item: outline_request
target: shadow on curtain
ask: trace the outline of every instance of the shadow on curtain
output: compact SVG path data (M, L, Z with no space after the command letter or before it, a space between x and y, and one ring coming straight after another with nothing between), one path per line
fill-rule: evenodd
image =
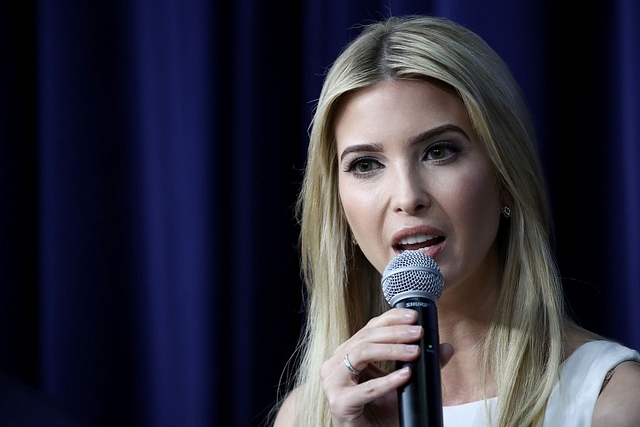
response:
M356 24L394 14L429 13L450 17L478 31L510 64L534 112L554 210L556 253L572 310L584 326L640 349L640 180L640 29L640 7L632 0L619 0L585 10L578 32L564 30L575 15L556 10L552 2L527 1L497 6L472 0L323 2L307 0L292 6L253 1L227 2L196 0L85 2L77 0L22 2L14 0L3 6L0 20L2 65L0 69L0 238L0 368L68 405L93 426L259 426L276 398L280 376L294 348L303 318L302 289L298 273L297 230L293 207L304 167L307 129L325 70L347 41L359 31Z

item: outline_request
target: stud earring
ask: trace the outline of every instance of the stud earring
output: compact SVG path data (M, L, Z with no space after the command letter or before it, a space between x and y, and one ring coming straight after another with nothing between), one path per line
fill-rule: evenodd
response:
M511 216L511 209L506 205L505 204L502 208L502 215L506 218L510 218Z
M353 232L349 229L348 232L351 244L355 247L356 246L358 246L358 243Z

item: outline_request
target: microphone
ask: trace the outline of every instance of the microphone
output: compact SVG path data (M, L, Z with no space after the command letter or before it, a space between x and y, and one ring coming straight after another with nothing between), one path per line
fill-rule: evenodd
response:
M410 362L396 361L397 369L409 366L412 372L411 377L407 383L398 388L398 401L400 427L443 427L443 420L438 323L436 303L441 296L444 280L438 265L432 258L418 251L404 251L389 262L383 274L381 282L384 296L392 307L410 308L418 311L418 320L416 324L423 326L424 334L418 342L420 349L420 354L417 360Z

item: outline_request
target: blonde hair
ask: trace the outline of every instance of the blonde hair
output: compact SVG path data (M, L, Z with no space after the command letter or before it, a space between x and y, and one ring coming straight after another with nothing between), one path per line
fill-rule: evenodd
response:
M332 356L333 350L373 318L389 308L381 293L379 274L351 242L349 229L338 195L336 150L333 123L336 107L345 95L388 79L436 80L451 86L463 100L475 130L493 164L503 191L512 200L510 221L504 223L499 238L503 277L497 309L484 348L484 375L492 375L497 384L499 403L494 426L541 426L547 399L556 380L563 353L563 330L564 312L559 280L549 243L549 216L543 178L535 144L535 137L529 114L518 86L504 62L478 35L447 19L425 16L394 17L366 26L359 37L346 47L327 73L311 126L306 172L297 204L301 228L300 245L302 270L308 293L307 318L300 344L301 359L296 381L298 389L297 425L309 427L330 426L331 420L319 373L321 364Z

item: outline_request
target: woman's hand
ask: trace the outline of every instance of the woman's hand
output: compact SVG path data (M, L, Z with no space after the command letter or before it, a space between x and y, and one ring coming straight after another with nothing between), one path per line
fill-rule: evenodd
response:
M397 388L407 382L411 374L409 367L389 373L378 368L373 362L384 361L413 361L419 356L419 346L415 343L421 338L423 331L422 327L415 324L419 315L415 310L394 308L371 320L359 331L337 348L333 356L324 363L321 370L324 391L329 403L334 427L382 425L395 426L398 422L397 399ZM441 348L441 364L443 367L452 355L452 347L444 344ZM346 366L345 355L354 369L360 372L357 376Z

